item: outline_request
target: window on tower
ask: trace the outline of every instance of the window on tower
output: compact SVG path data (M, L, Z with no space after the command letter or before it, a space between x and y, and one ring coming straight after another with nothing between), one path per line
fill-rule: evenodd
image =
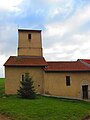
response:
M31 38L31 34L29 32L28 37L29 41Z

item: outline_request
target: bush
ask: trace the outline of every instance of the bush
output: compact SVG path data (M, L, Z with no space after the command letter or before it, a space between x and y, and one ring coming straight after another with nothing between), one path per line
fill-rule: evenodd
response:
M34 90L34 88L32 79L29 75L29 73L25 73L25 75L20 83L21 84L19 90L18 89L18 94L21 98L32 99L36 98L35 88Z

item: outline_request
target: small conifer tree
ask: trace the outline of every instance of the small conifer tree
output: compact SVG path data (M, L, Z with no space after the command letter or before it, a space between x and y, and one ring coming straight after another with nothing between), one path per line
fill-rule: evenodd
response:
M21 84L19 90L18 91L18 95L22 98L30 99L34 99L36 96L35 89L34 88L32 79L29 75L29 73L25 73L25 77L24 75L23 78L21 82L19 83Z

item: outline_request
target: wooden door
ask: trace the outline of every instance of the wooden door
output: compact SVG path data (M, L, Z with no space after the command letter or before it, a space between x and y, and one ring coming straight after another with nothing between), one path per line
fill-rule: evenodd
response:
M82 87L83 99L88 99L88 85L85 85L83 86Z

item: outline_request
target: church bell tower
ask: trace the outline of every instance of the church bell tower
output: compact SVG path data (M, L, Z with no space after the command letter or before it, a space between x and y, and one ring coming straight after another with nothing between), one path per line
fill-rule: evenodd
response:
M18 29L18 56L43 56L42 49L42 41L41 34L41 30L30 30Z

